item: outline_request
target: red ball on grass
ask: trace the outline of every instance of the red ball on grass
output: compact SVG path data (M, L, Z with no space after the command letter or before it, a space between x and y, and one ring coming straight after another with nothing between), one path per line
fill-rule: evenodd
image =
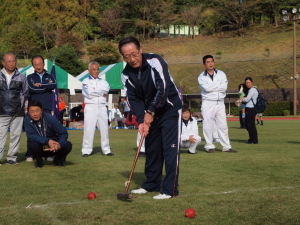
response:
M185 214L186 217L190 218L194 218L196 215L196 211L194 210L195 209L190 208L186 209Z
M91 200L96 198L96 193L92 192L90 192L87 194L87 198Z

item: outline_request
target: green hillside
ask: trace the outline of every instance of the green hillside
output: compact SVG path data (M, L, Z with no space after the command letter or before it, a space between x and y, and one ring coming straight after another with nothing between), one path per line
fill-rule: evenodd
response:
M253 78L255 84L261 89L288 88L292 88L292 82L291 78L293 71L293 32L292 27L283 26L278 28L262 28L250 31L243 37L218 36L200 36L193 40L187 37L161 39L157 41L142 42L143 52L150 52L162 55L169 65L169 69L177 85L181 82L184 88L184 93L194 93L199 92L197 78L204 68L202 62L202 57L207 54L214 55L217 69L223 70L227 75L229 82L229 91L236 91L238 85L244 81L245 77L249 76ZM300 71L300 27L298 24L297 39L297 71Z

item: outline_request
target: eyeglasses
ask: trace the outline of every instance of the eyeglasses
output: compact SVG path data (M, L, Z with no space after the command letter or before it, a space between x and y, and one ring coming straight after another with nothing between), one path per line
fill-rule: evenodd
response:
M133 52L132 54L125 56L126 55L123 56L124 60L128 61L132 58L138 58L139 56L139 51L136 53Z

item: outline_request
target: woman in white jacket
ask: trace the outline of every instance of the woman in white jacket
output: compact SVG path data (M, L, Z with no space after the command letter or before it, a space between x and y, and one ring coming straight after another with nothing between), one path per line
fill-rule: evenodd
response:
M191 112L188 106L184 105L182 109L182 124L181 143L181 147L184 148L189 148L188 153L191 154L195 154L197 146L199 145L201 141L201 137L198 134L198 129L197 120L193 117L191 116Z

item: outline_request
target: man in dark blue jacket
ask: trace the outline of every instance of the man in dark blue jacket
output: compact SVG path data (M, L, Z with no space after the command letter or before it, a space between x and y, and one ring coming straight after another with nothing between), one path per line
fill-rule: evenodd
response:
M46 114L47 113L51 114L52 110L52 90L54 90L57 86L55 78L44 69L44 59L42 56L38 55L33 57L31 61L34 68L35 72L27 76L27 80L29 88L29 97L28 101L36 100L40 102L42 104L43 110ZM28 143L27 145L26 159L27 161L31 161L33 160L32 153L28 147ZM47 160L52 161L51 157Z
M29 101L36 100L40 102L42 104L44 112L49 113L51 114L52 108L52 90L54 90L57 86L55 78L44 69L44 59L42 56L38 55L33 57L31 61L34 68L35 72L27 76L27 79L29 87Z
M156 191L161 193L153 197L155 199L168 199L178 195L179 152L181 124L181 111L182 105L180 100L178 91L168 70L167 63L159 55L142 53L142 49L138 40L133 37L128 37L123 39L119 43L119 51L123 57L127 64L123 71L122 79L127 90L127 95L129 106L136 117L139 125L138 130L145 137L145 150L146 156L145 171L146 179L143 183L141 188L130 191L133 193L144 193ZM166 175L162 183L162 171L164 162L165 164Z
M28 115L25 117L24 122L25 131L28 139L30 142L30 148L33 154L36 159L36 167L38 168L43 167L43 157L55 156L53 162L54 165L59 166L65 166L66 157L72 149L72 145L71 142L67 141L68 135L66 130L59 121L48 113L44 113L42 108L42 104L38 101L34 100L28 103Z

